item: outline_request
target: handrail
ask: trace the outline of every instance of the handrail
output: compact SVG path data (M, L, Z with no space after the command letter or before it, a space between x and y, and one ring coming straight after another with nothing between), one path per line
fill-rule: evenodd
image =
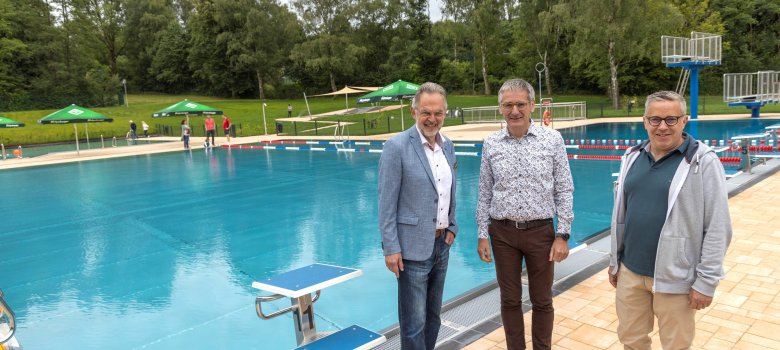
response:
M265 320L271 319L291 311L295 311L298 307L295 305L279 310L267 315L263 313L262 308L262 302L268 302L280 299L285 295L277 294L273 295L267 296L256 297L256 312L259 317ZM321 290L317 290L315 295L311 302L312 304L318 300L321 294Z
M13 338L16 329L15 324L15 316L11 308L7 304L4 299L2 290L0 290L0 317L2 317L3 313L7 314L9 320L8 324L10 331L8 337L4 339L0 339L0 344L2 344Z

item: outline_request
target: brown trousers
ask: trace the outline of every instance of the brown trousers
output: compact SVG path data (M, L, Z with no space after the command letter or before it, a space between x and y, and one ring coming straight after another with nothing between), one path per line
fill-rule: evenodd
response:
M550 251L555 238L553 225L549 224L529 229L518 229L510 223L495 220L491 220L489 231L492 249L495 261L497 278L500 289L501 313L508 350L526 349L522 304L522 263L524 259L528 276L529 294L532 305L532 341L534 350L551 349L552 333L554 322L554 315L552 289L554 269L554 263L549 260Z

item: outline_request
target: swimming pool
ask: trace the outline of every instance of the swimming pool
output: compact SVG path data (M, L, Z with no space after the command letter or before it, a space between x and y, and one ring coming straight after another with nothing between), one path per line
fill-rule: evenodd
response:
M290 314L266 322L256 317L253 304L257 291L250 288L252 281L316 262L362 268L364 276L325 290L316 305L318 330L334 330L354 323L378 331L397 322L395 279L384 266L376 220L377 153L363 153L217 149L84 162L0 172L3 256L0 266L0 285L18 318L18 339L29 349L70 348L100 349L243 348L285 349L295 345ZM477 258L474 215L480 157L459 157L457 212L461 233L452 249L444 296L447 300L494 279L493 265L484 264ZM575 184L575 216L573 232L577 240L608 227L611 208L611 173L619 170L617 161L571 160ZM287 307L288 301L280 300L272 305L278 308Z
M23 157L36 157L53 153L77 151L75 142L71 143L48 145L35 145L27 146L23 145ZM135 141L122 138L116 141L116 147L124 147L163 142L171 142L173 141L147 138L139 138ZM93 140L88 143L82 140L79 144L79 149L82 151L93 149L108 148L112 148L112 139L107 139L103 142L97 140ZM6 148L7 157L11 158L14 149Z

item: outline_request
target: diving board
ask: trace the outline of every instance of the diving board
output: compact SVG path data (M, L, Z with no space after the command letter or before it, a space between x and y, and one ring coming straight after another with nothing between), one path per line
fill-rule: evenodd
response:
M278 294L291 298L296 298L344 282L348 280L362 275L362 270L323 264L313 264L274 276L261 281L257 281L252 283L253 288L262 290Z

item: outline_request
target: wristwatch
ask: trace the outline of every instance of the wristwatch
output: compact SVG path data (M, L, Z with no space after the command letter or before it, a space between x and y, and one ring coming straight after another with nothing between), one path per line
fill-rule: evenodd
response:
M570 234L568 233L556 233L556 238L559 237L563 239L563 240L568 242L569 238L570 238Z

